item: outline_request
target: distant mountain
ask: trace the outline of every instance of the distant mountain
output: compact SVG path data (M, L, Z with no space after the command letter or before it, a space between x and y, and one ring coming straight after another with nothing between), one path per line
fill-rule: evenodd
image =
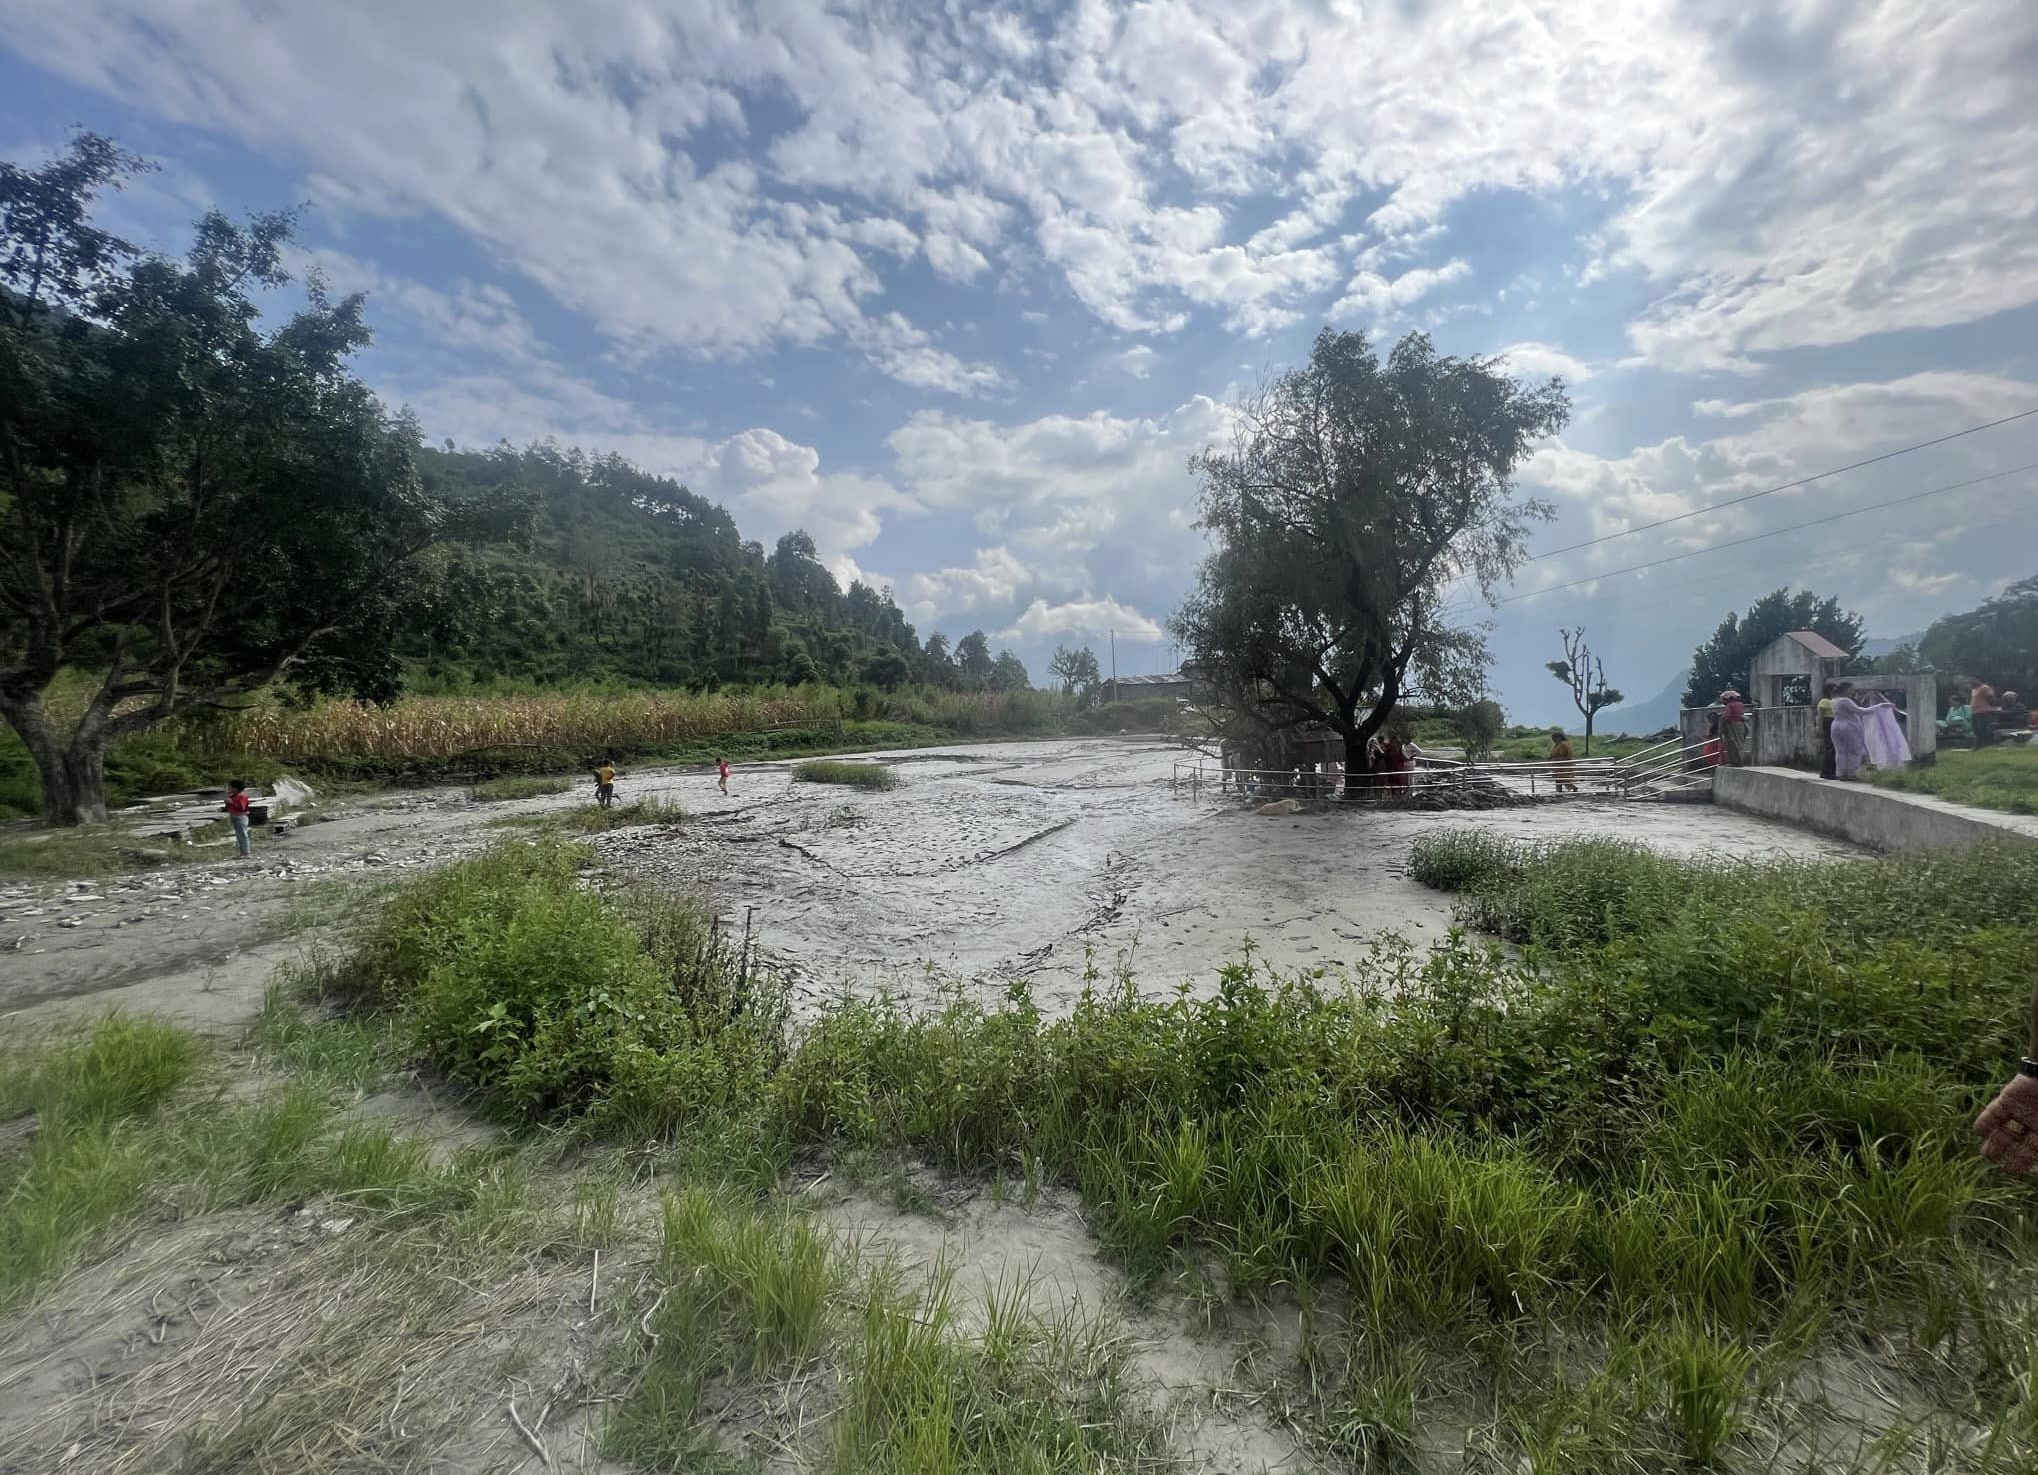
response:
M1638 736L1649 734L1676 725L1682 706L1682 695L1691 675L1690 667L1686 667L1678 672L1658 695L1644 701L1624 703L1604 710L1595 720L1595 731L1603 733L1625 733Z

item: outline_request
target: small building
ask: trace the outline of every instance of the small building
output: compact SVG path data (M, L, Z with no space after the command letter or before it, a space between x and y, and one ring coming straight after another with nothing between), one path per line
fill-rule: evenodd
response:
M1102 683L1101 700L1106 703L1158 699L1186 699L1192 695L1193 683L1188 674L1178 672L1169 674L1145 675L1129 675L1108 679Z
M1764 708L1815 705L1824 682L1835 678L1850 660L1849 653L1813 631L1794 631L1777 638L1755 655L1750 664L1749 689L1744 695L1752 704Z
M1756 654L1750 662L1749 689L1743 693L1748 708L1750 763L1755 765L1816 766L1820 760L1820 739L1815 707L1826 682L1838 679L1852 659L1846 651L1812 630L1784 633ZM1853 676L1858 698L1871 701L1887 697L1903 712L1906 738L1915 761L1936 752L1936 677L1930 673ZM1720 709L1715 703L1682 711L1679 730L1687 747L1705 742L1709 716Z

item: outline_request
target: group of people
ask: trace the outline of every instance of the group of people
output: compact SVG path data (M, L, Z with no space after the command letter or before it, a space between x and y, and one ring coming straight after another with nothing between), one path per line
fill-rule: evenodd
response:
M2004 734L2038 729L2038 715L2012 690L2005 690L1999 695L1987 681L1978 681L1973 684L1965 701L1957 701L1950 706L1946 717L1939 725L1940 736L1950 742L1971 742L1974 747L1988 746Z
M617 774L613 759L606 759L594 770L596 803L603 808L612 807L615 797L615 782ZM724 795L728 794L731 768L724 755L716 760L719 790Z
M1421 750L1412 738L1404 739L1390 734L1386 738L1375 737L1368 743L1368 769L1370 782L1373 787L1391 790L1405 790L1411 787Z
M1905 715L1885 696L1878 692L1858 691L1851 680L1826 681L1817 708L1821 750L1820 778L1839 781L1858 781L1865 766L1888 769L1903 766L1911 756L1903 725Z

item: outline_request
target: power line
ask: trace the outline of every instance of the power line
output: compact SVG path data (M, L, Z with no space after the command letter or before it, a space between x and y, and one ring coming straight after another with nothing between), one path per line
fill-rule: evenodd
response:
M1675 562L1705 553L1741 546L1754 542L1966 488L2038 468L2038 461L1858 508L1849 509L1823 517L1680 553L1513 596L1494 602L1498 607Z
M2038 407L1957 432L1876 455L1853 463L1675 515L1548 551L1529 555L1529 562L1587 548L1633 534L1651 530L1781 492L1802 487L1818 481L2038 415Z
M1737 565L1733 573L1740 576L1771 573L1780 570L1811 572L1858 559L1873 549L1873 543L1864 543L1805 557L1796 557L1751 565ZM1611 601L1588 595L1560 602L1558 609L1588 608L1600 614L1645 612L1687 602L1682 600L1654 600L1644 605L1618 598ZM2007 523L2023 523L2032 513L2020 506L2019 510L2005 516L1966 522L1941 531L1949 535L1958 535ZM1718 575L1668 584L1644 586L1640 593L1644 597L1686 589L1718 585Z

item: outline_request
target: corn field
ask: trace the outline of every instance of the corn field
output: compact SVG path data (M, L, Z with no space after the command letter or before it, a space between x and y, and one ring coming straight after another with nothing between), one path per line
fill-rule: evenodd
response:
M484 749L529 746L566 749L645 749L768 729L857 720L917 723L968 735L1039 730L1053 722L1063 702L1040 692L962 693L929 690L854 693L820 686L699 694L677 691L606 693L578 692L477 696L414 696L383 708L352 701L323 701L307 708L268 707L226 720L209 734L235 750L281 759L335 757L374 759L445 758Z

